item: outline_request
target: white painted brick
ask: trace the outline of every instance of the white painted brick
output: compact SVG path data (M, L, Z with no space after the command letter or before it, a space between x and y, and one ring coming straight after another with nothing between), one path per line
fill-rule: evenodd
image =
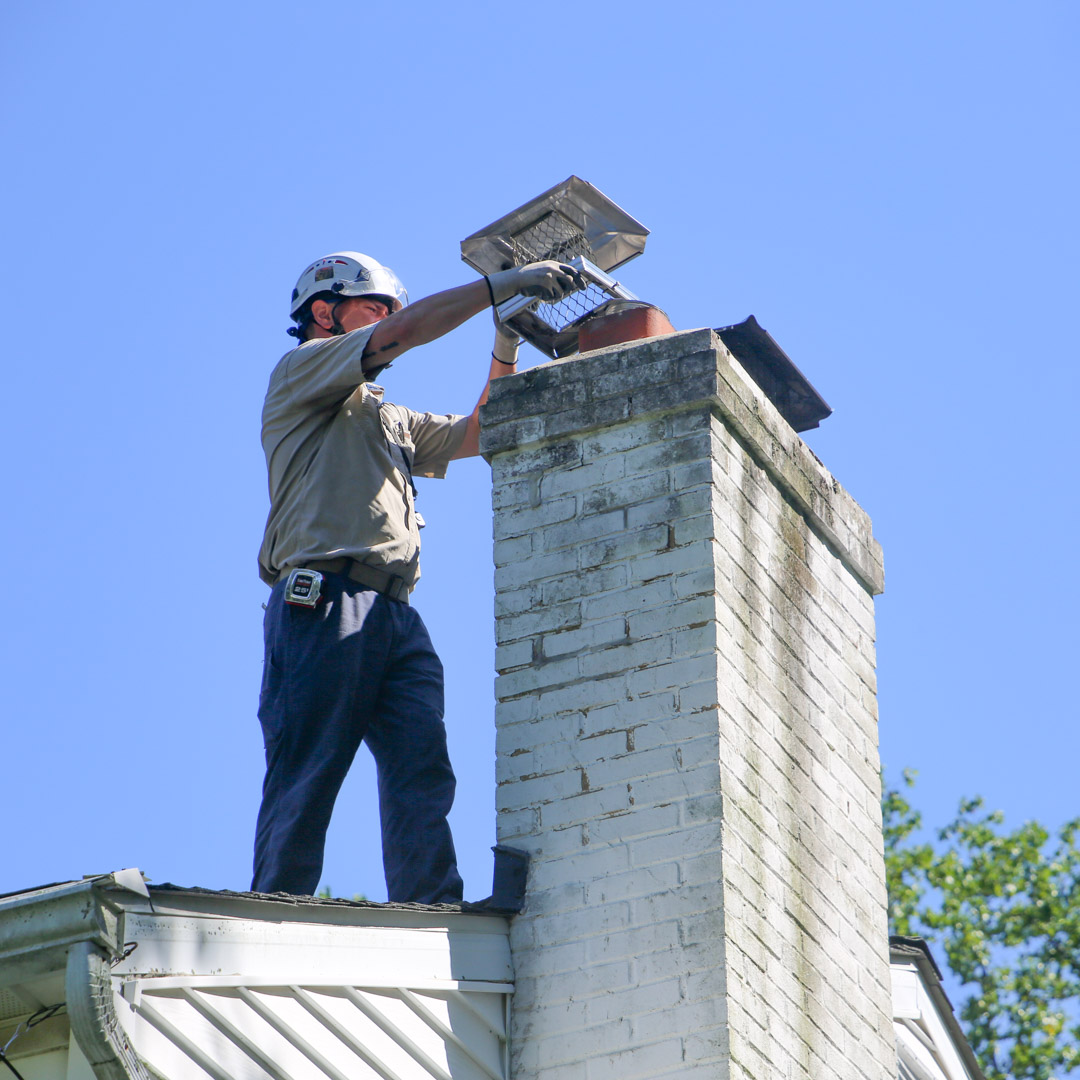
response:
M637 781L644 777L675 772L678 766L679 747L666 745L650 750L626 752L624 741L618 752L607 757L593 756L592 760L583 766L587 772L590 788L597 789L610 784L625 784ZM584 742L579 746L586 753L590 747Z
M500 676L499 687L500 694L512 696L533 692L578 681L581 676L579 669L579 661L575 656L564 660L533 664L527 667L515 669Z
M519 614L498 616L496 622L496 641L502 643L544 632L580 626L581 616L580 605L573 602L536 609Z
M609 787L593 791L568 792L568 797L552 801L545 801L540 807L542 828L549 829L576 824L588 824L590 837L601 833L601 828L612 815L628 814L631 809L627 792Z
M590 1024L579 1031L569 1032L564 1038L545 1040L543 1045L548 1054L541 1053L538 1064L544 1071L542 1076L547 1077L549 1068L566 1063L576 1063L580 1076L581 1062L586 1058L601 1054L616 1053L624 1050L628 1042L631 1027L630 1021L612 1018L598 1024Z
M549 552L570 546L578 546L588 541L618 533L622 534L624 527L624 513L620 510L598 512L586 509L586 511L570 520L546 527L539 533L539 543L542 549Z
M568 880L586 882L585 889L591 887L591 877L600 880L630 870L630 851L627 845L599 846L591 843L564 853L553 853L546 850L535 868L542 882L549 879L564 881Z
M546 915L538 919L536 930L541 941L555 941L566 943L577 941L586 941L596 936L626 929L631 925L630 904L622 901L591 907L585 916L577 912L561 915Z
M590 963L611 960L622 957L626 957L638 962L642 957L657 954L676 965L680 963L679 954L682 950L678 932L678 923L674 920L647 925L636 925L620 931L610 931L594 935L584 942L585 962Z
M522 665L531 663L533 658L533 647L530 639L525 639L508 644L497 646L495 654L495 668L497 672L504 673Z
M607 564L623 559L660 550L666 547L669 541L669 531L667 526L656 526L638 530L582 546L579 553L580 564L583 569Z
M714 472L718 471L713 463L706 459L677 467L673 474L673 487L675 491L681 491L714 482Z
M660 891L666 892L675 889L679 884L678 868L672 864L655 864L645 869L635 869L630 872L618 875L609 874L588 884L585 890L585 899L588 904L603 903L619 900L639 898Z
M541 826L540 812L538 807L535 811L535 835L520 845L540 857L549 858L558 858L575 854L589 847L587 826L580 823L546 829ZM543 847L537 847L540 842Z
M613 615L626 613L642 608L652 608L669 603L673 597L671 580L659 579L648 583L628 586L621 590L606 593L601 596L587 598L584 602L582 610L586 619L604 619ZM626 570L625 565L621 569Z
M698 625L716 619L716 601L713 595L701 595L687 600L670 603L661 608L641 613L630 614L628 621L631 638L641 638L671 630Z
M536 706L544 716L580 710L587 712L594 707L608 704L620 699L623 695L623 691L617 679L600 679L555 689L542 690Z
M594 765L596 758L590 751L587 742L579 739L575 733L568 733L564 739L553 739L549 732L542 735L543 741L533 746L508 753L503 752L501 746L496 769L498 779L524 778L530 775L560 771L569 768L581 768ZM625 743L625 735L618 742Z
M627 638L626 620L619 619L596 623L592 623L578 629L545 634L542 638L542 652L544 657L555 657L577 652L590 647L600 649L615 643L625 642Z
M627 583L628 575L627 564L622 563L612 566L601 567L571 574L542 583L541 602L546 605L623 589Z
M629 986L629 971L626 980L621 986L619 994L605 994L593 997L585 1001L585 1014L591 1025L606 1021L654 1014L659 1010L669 1010L678 1006L682 994L678 977L639 986Z
M688 409L672 413L669 421L670 433L672 437L680 437L688 435L697 435L703 431L712 431L714 421L708 406L700 409Z
M492 462L493 483L496 487L506 482L514 480L522 476L554 469L571 468L581 462L581 443L574 439L567 439L541 446L524 448L517 451L512 455L497 455Z
M616 730L623 731L651 723L659 719L673 716L676 711L675 694L658 694L647 698L627 699L623 693L617 701L590 710L584 715L581 730L584 735Z
M681 599L696 595L715 592L715 573L711 566L674 575L673 582L676 596ZM724 607L719 617L725 626L730 625L731 621L728 611Z
M712 494L709 488L703 486L687 491L682 491L671 496L640 501L626 508L626 528L631 529L657 524L675 524L683 519L702 514L713 515Z
M671 480L668 472L658 472L647 475L637 475L629 476L620 482L607 484L595 490L581 493L581 505L584 513L598 513L633 506L644 501L667 495L671 489ZM623 515L623 509L618 512Z
M537 702L532 699L518 699L511 701L497 701L495 713L497 736L510 725L531 721L537 717ZM496 679L496 691L499 683Z
M567 520L575 515L577 501L573 498L563 498L546 502L540 506L519 508L499 513L495 518L494 533L495 539L499 540L526 534L553 523Z
M692 517L685 517L674 522L673 542L680 547L698 540L706 539L711 540L717 538L718 532L716 520L711 514L705 514Z
M515 564L528 557L532 551L532 535L526 535L495 541L493 548L493 556L496 567L501 567L508 564Z
M627 678L627 687L630 692L636 694L655 692L683 686L700 681L702 675L714 665L711 657L695 658L678 660L665 664L658 664L652 667L631 673Z
M529 776L499 783L496 790L497 809L501 812L534 808L539 809L541 826L551 827L545 822L544 811L551 807L554 813L558 813L576 792L581 792L580 777L573 772L560 772L541 776ZM580 815L575 820L579 822L586 820Z
M629 855L634 865L644 867L659 862L672 862L677 864L683 860L695 860L701 855L717 860L715 864L716 880L720 879L719 857L721 850L722 832L720 822L681 828L678 834L677 843L673 843L671 836L661 834L636 839L629 849Z
M496 713L497 721L505 715L509 718L511 713L520 706L522 710L521 718L512 722L498 723L496 733L497 754L511 758L521 751L533 751L547 744L560 743L577 738L580 731L583 718L581 714L568 712L553 716L536 717L537 701L533 698L511 700L497 705Z
M589 821L588 829L591 843L604 844L630 843L644 837L659 835L670 837L679 824L681 808L675 802L652 807L634 806L632 812L628 803L622 813L595 817ZM546 812L553 813L555 806L544 807Z
M530 479L520 479L506 482L493 487L492 498L492 505L494 510L503 510L532 504L536 486L535 480Z
M583 458L586 462L593 461L606 455L620 454L624 451L642 445L659 442L666 437L667 425L663 419L650 421L635 420L588 435L583 441Z
M591 762L603 761L610 757L630 752L634 749L633 736L624 729L614 730L589 734L580 734L576 749L577 753L583 758L588 757Z
M504 588L499 590L495 599L495 613L496 617L515 614L535 609L540 597L540 590L538 586L530 583L524 587L513 589Z
M502 591L525 586L532 586L546 578L577 573L577 550L565 550L541 555L536 555L508 561L496 567L495 576L496 600ZM526 540L531 546L532 536L517 539Z
M669 577L698 570L710 564L712 556L710 541L700 540L678 547L667 548L668 537L665 542L652 550L645 549L631 562L631 581L647 581L654 578Z
M543 472L539 482L539 488L544 500L581 491L588 491L616 481L623 477L625 470L624 460L619 455L591 463L564 470Z
M658 444L649 445L629 450L624 455L626 476L651 474L661 470L668 470L675 466L701 460L708 460L710 456L710 440L708 432L698 432L675 439L668 439Z
M681 1075L683 1052L682 1039L676 1038L639 1046L617 1053L591 1058L586 1061L585 1080L650 1080L673 1072Z
M526 837L533 836L537 832L539 821L539 813L534 807L518 810L498 810L497 825L501 842L512 843Z
M630 977L630 967L628 961L619 961L614 963L591 966L590 979L584 984L579 971L565 974L545 977L541 994L537 993L537 1004L544 1008L551 1008L565 1002L588 1001L596 997L603 999L611 996L610 991L624 989ZM586 1024L590 1022L586 1011L584 1019ZM516 993L521 994L524 990L519 986Z
M653 637L648 639L625 643L612 644L580 657L581 674L585 679L638 668L648 665L654 665L670 657L672 645L670 637Z
M492 456L496 508L498 832L533 853L527 909L513 922L515 995L514 1080L573 1080L784 1076L785 1080L895 1076L884 946L872 602L863 568L879 559L866 520L708 331L693 331L542 367L521 401L501 387L490 412L520 443ZM577 420L594 428L544 445L521 445L548 422L562 432Z

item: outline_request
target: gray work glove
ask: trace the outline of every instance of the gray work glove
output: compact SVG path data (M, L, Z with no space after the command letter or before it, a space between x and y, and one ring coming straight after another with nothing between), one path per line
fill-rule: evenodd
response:
M508 367L512 366L516 363L519 343L518 335L503 324L497 324L492 355L495 360Z
M556 302L573 292L586 288L587 283L581 274L569 265L552 260L527 264L486 276L495 305L519 294L539 298L546 302Z

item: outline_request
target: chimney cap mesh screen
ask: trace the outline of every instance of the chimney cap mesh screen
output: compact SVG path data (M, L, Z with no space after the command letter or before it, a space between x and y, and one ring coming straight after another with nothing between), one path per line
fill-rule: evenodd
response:
M648 230L591 185L573 176L461 242L462 259L484 275L532 262L552 259L572 264L581 271L589 283L587 288L553 304L515 298L499 306L498 318L545 354L559 358L577 350L577 324L613 297L637 298L605 273L642 253Z
M584 257L594 262L592 248L583 230L558 210L553 210L515 234L510 234L509 239L515 255L515 265L550 259L555 259L565 262L576 257Z

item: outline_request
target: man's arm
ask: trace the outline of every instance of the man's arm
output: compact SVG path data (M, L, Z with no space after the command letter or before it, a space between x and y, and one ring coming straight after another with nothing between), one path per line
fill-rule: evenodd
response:
M545 261L498 272L480 280L426 297L381 320L372 334L362 356L363 371L383 367L407 350L432 341L446 334L494 302L498 304L519 292L553 303L573 291L585 287L585 282L577 270L554 261Z
M490 295L485 280L480 280L428 296L381 320L370 337L362 357L362 365L365 372L376 367L382 367L407 350L434 340L448 333L490 305Z
M472 413L467 419L465 434L461 444L456 452L452 455L451 460L475 456L479 454L479 409L487 401L490 384L492 380L515 372L518 346L518 336L499 325L496 329L495 340L488 377L480 397Z

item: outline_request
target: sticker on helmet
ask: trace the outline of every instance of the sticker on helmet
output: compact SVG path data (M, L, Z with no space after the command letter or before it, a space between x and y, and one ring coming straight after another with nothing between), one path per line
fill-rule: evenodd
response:
M334 276L334 270L332 266L324 266L315 271L314 281L319 281L335 277Z

